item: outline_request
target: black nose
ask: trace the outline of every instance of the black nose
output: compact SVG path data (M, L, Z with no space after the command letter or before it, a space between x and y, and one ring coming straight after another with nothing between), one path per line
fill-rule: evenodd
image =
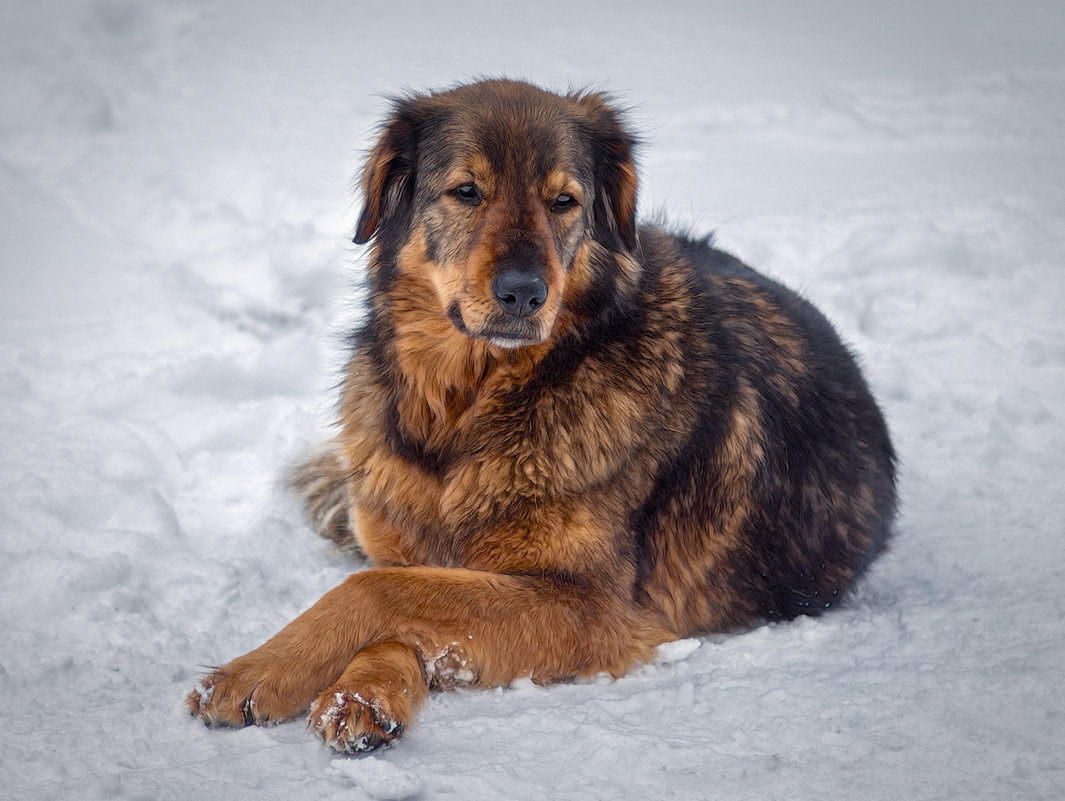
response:
M492 287L500 306L508 313L516 317L527 317L537 312L547 299L548 289L543 279L538 274L512 269L501 272L493 280Z

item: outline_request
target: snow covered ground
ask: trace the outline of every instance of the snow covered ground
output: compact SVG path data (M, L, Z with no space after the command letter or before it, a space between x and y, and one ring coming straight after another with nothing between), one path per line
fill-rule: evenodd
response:
M1059 799L1065 796L1065 6L1058 1L631 3L180 2L9 0L0 4L0 784L2 799L367 799ZM390 91L443 85L483 73L522 76L557 88L598 84L617 93L644 135L642 209L701 230L718 229L720 244L809 295L861 353L903 459L898 537L847 607L825 617L677 645L623 680L436 695L399 745L367 758L338 760L296 725L211 732L188 717L181 703L202 669L253 648L358 565L314 536L278 483L286 464L320 436L329 419L345 321L357 313L351 180Z

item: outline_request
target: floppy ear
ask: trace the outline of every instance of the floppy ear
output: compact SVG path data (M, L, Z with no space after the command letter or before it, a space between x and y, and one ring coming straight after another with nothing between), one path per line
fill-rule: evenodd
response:
M593 209L596 226L604 226L629 251L636 247L636 208L638 181L633 152L636 140L626 129L617 110L612 107L606 97L600 94L578 95L576 99L587 115L587 133L592 143L595 168L596 194Z
M398 101L363 169L361 184L364 205L357 224L354 240L355 244L364 244L383 226L399 218L405 209L409 209L413 191L419 123L415 112L416 98Z

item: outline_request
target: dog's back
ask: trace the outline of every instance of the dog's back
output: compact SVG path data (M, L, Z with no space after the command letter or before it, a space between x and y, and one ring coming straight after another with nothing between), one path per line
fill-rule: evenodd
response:
M885 424L855 361L824 316L803 298L707 243L648 231L641 235L645 265L690 274L690 295L677 306L688 306L685 391L698 396L699 417L677 458L660 466L654 489L632 519L642 570L639 596L655 606L671 609L680 629L695 631L723 609L732 610L714 623L741 623L819 613L834 605L886 542L895 508L894 455Z

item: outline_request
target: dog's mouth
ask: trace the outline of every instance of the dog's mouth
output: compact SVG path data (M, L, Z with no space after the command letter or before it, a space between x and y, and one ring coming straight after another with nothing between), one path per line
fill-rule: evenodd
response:
M479 329L473 330L465 322L459 304L455 302L448 308L448 318L459 332L471 338L483 341L500 348L513 349L541 344L544 338L538 325L529 319L517 319L500 315L489 318Z
M539 335L533 336L524 335L516 332L502 331L503 332L489 330L478 333L475 338L482 339L495 346L507 349L515 349L539 344L543 341Z

